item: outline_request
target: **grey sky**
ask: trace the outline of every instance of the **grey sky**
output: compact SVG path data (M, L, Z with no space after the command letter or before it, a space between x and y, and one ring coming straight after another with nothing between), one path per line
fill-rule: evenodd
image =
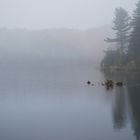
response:
M29 28L33 29L54 28L75 28L84 29L88 28L101 26L105 24L110 24L112 21L113 12L116 7L123 7L130 11L135 8L135 4L137 0L0 0L0 27L17 28Z

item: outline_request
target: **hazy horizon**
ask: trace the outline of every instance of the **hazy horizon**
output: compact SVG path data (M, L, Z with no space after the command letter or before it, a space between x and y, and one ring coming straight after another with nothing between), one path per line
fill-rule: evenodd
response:
M23 0L25 1L17 0L9 1L11 0L6 0L4 1L0 1L0 16L1 20L0 24L0 28L7 28L12 29L19 28L23 28L36 30L54 28L61 28L78 29L82 29L97 28L101 26L107 25L112 23L112 20L114 15L114 11L116 7L122 7L129 11L131 14L134 9L135 9L135 5L137 1L137 0L131 1L133 0L116 0L110 1L112 0L107 0L106 3L102 4L104 2L100 0L70 0L72 1L62 0L59 1L55 0L51 1L47 0Z
M43 64L47 62L52 63L52 61L56 61L57 60L62 62L62 63L66 62L77 63L86 63L90 61L94 64L96 63L98 66L103 56L103 51L107 46L109 44L107 44L103 41L107 34L112 36L112 32L110 26L104 26L104 27L96 29L92 28L94 29L84 31L78 30L70 30L66 29L62 30L63 29L47 30L33 31L20 29L14 30L4 29L0 29L0 56L1 64L10 63L10 64L14 62L16 63L18 61L23 63L28 61L34 63L32 62L37 62L37 60L43 62Z

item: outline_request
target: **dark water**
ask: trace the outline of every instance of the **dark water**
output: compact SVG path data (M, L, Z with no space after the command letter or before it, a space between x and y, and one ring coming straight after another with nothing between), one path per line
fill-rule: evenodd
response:
M139 139L140 135L140 73L127 73L119 72L115 73L109 72L101 72L97 69L91 66L91 64L81 65L74 65L70 64L60 65L51 65L45 66L35 65L26 66L21 64L8 66L10 65L1 65L0 74L0 140L132 140ZM116 87L112 90L107 91L104 87L100 85L100 82L109 78L128 82L126 86L120 88ZM93 86L88 86L85 82L90 79L95 85Z

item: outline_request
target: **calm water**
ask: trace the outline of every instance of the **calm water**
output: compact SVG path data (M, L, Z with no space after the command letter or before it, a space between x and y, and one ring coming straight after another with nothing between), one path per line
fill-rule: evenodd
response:
M140 133L140 77L139 73L123 73L101 72L97 69L91 66L91 64L82 65L74 65L70 64L60 65L46 65L41 66L36 64L28 66L20 64L10 66L7 64L1 66L0 73L0 140L132 140L139 139ZM116 80L121 80L128 83L123 88L116 87L112 90L107 91L104 87L100 85L100 82L109 78ZM86 83L87 80L91 80L96 86L88 86Z

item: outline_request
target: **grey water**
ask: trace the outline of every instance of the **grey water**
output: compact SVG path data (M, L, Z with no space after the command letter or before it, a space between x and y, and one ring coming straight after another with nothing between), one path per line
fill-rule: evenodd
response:
M132 140L139 139L140 135L140 85L140 74L136 72L109 72L107 71L103 72L96 68L91 63L81 64L58 63L46 64L48 63L42 65L38 63L22 64L23 63L13 64L5 64L0 65L0 140ZM105 79L121 80L127 84L122 87L115 87L111 90L107 90L101 83ZM91 80L94 85L87 85L87 80Z

